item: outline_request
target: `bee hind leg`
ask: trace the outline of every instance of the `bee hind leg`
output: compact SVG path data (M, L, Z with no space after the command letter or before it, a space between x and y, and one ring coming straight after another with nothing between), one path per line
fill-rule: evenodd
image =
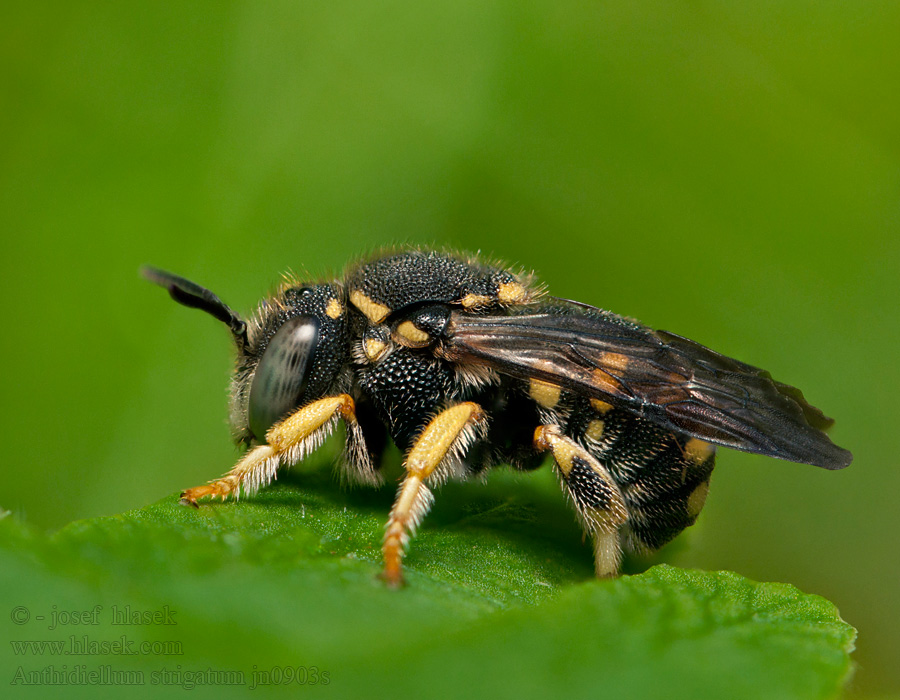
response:
M621 561L621 549L618 529L628 521L628 512L622 495L616 483L603 465L583 447L562 433L558 426L542 425L535 430L534 445L540 451L552 451L559 477L574 505L585 530L591 534L595 552L595 569L597 577L612 577L618 574Z
M401 563L404 549L411 535L429 509L434 497L425 482L441 481L448 473L442 467L452 467L478 436L485 424L485 415L480 406L472 402L465 402L443 410L429 422L416 439L404 462L405 474L387 524L383 546L384 564L383 578L392 586L397 587L403 584Z
M347 423L349 440L358 442L362 439L356 419L353 400L347 393L321 399L299 409L270 428L266 435L266 443L257 446L244 455L232 469L222 477L206 484L185 490L181 495L181 503L197 507L198 500L206 497L226 499L230 494L237 498L241 491L252 493L266 485L273 479L278 468L283 464L293 464L320 446L340 417ZM366 457L366 450L358 450L354 465L361 475L361 479L374 472Z

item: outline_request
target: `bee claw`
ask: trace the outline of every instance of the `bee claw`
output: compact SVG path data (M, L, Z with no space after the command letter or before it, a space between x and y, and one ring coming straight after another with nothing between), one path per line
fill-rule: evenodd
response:
M196 500L186 497L182 494L179 501L180 505L192 507L195 509L199 509L199 505Z

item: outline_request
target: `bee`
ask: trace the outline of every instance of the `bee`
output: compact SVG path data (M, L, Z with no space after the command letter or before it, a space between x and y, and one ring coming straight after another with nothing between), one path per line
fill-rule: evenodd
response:
M719 354L691 340L585 304L549 296L526 274L453 253L402 249L352 264L341 280L304 283L291 277L245 321L208 289L157 268L143 268L144 277L166 288L175 302L207 312L228 326L238 352L230 392L230 422L235 441L247 449L235 466L222 477L182 492L182 503L196 506L201 499L236 497L268 485L279 469L300 461L318 447L339 421L345 424L345 446L339 468L347 481L379 485L381 456L390 438L404 454L404 472L383 538L384 579L394 587L403 583L402 560L409 539L433 503L433 490L449 478L466 479L504 463L518 470L536 470L550 453L561 486L593 544L597 577L618 574L623 550L645 552L658 549L695 521L705 502L718 446L836 470L850 465L852 454L832 443L825 432L834 422L808 403L798 389L774 380L768 372Z

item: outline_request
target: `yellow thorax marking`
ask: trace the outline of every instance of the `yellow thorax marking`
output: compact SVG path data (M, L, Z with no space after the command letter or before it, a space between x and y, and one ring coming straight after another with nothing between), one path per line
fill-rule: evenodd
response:
M326 315L335 320L341 316L343 312L343 307L341 303L337 299L333 298L328 302L325 311Z
M350 301L355 306L374 324L381 323L391 312L390 308L371 299L359 290L353 290L350 295Z
M395 331L405 340L415 344L421 344L430 342L430 337L428 333L421 330L414 325L411 321L407 320L399 324Z
M375 362L385 351L387 347L387 343L377 338L370 337L363 340L363 348L366 356L371 362Z
M468 309L472 309L488 305L492 301L491 297L485 295L481 295L470 293L462 298L461 303L464 308Z
M521 302L526 300L528 295L527 291L521 283L514 281L512 282L505 282L498 285L498 290L497 294L500 302L506 304L511 304Z

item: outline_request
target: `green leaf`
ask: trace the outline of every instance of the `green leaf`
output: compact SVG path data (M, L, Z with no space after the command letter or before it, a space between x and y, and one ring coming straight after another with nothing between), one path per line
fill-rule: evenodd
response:
M191 688L194 697L237 697L257 682L257 694L304 693L335 697L516 697L833 698L849 674L855 633L829 602L785 584L756 583L729 572L686 571L660 564L641 574L604 582L591 579L590 548L582 545L566 508L502 473L482 487L449 485L414 541L406 561L409 586L394 592L378 581L381 536L393 489L346 492L335 489L326 476L305 474L300 482L279 483L250 499L189 509L172 497L137 511L73 523L51 536L37 534L10 517L0 520L0 593L9 609L2 622L11 650L4 652L3 679L14 684L54 682L65 697L97 697L96 679L118 693L126 680L130 697L156 696L173 684ZM140 653L71 655L27 643L62 642L64 651L84 651L103 641Z

